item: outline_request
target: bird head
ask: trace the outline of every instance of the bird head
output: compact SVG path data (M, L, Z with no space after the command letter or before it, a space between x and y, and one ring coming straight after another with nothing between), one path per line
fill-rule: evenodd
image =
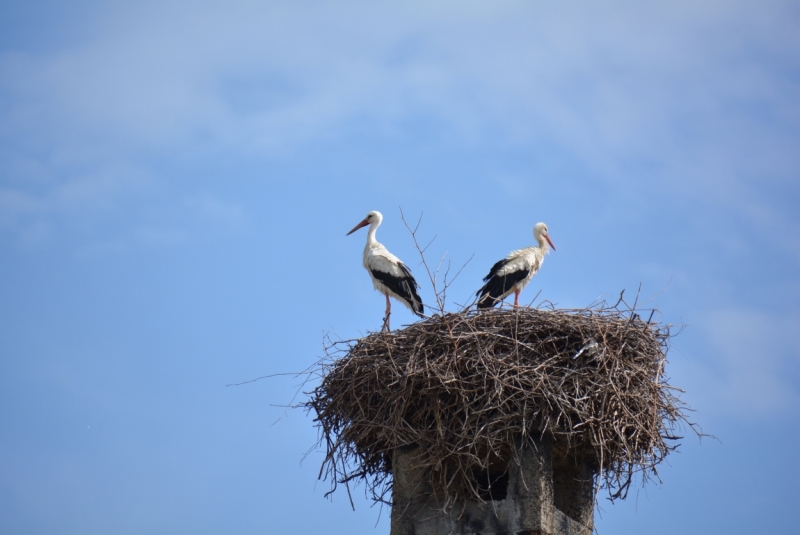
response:
M372 211L367 214L364 220L358 223L352 230L346 234L349 235L361 228L368 225L379 225L382 221L382 214L377 211Z
M551 248L555 251L556 249L549 237L548 228L546 224L542 222L535 224L533 232L535 238L540 245L544 245L544 239L548 243Z

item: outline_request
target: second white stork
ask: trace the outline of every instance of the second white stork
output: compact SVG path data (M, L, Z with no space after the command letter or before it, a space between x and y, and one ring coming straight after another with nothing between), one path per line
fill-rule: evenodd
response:
M423 316L423 307L422 302L417 292L419 286L413 277L408 267L404 265L402 261L391 253L380 243L375 239L376 231L382 222L383 216L379 211L370 211L365 218L346 234L349 235L363 227L369 225L366 245L363 254L363 265L368 272L373 282L374 288L386 296L386 307L384 323L384 328L389 330L389 319L391 308L390 296L398 300L419 316Z
M530 281L540 268L546 255L549 251L549 247L556 249L549 237L547 225L540 222L533 228L533 235L539 245L513 251L505 258L495 263L488 274L483 280L486 284L475 294L478 298L477 305L478 309L491 308L513 292L515 293L514 307L517 307L520 292Z

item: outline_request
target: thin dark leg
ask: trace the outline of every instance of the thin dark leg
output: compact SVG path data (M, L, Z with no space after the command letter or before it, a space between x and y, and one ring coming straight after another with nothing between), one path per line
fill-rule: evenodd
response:
M386 300L386 307L384 321L382 330L389 331L390 329L390 323L391 307L391 303L388 294L385 294Z

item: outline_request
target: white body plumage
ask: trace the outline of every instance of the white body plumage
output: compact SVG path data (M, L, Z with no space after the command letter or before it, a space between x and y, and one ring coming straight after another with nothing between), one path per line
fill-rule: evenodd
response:
M417 291L418 285L407 266L397 257L391 253L380 243L376 239L376 232L383 219L381 212L373 211L368 214L366 218L350 231L348 235L365 226L370 225L363 254L363 264L372 279L374 288L386 296L387 327L391 306L389 299L390 296L401 302L417 315L423 315L423 306Z
M363 253L363 265L370 275L374 288L383 294L387 294L403 303L411 310L414 311L406 296L400 295L382 282L376 276L376 272L381 273L385 273L394 278L401 279L406 275L400 266L404 266L400 259L391 253L380 243L374 240L374 234L371 230L372 240L368 240Z
M502 260L498 261L491 269L488 275L483 279L485 284L476 294L478 298L478 308L490 308L512 293L516 294L514 306L518 306L519 293L537 273L543 263L545 255L549 253L549 246L556 250L549 237L547 226L543 223L539 223L534 227L533 234L539 245L513 251Z
M540 268L548 251L535 246L525 248L513 251L505 258L506 262L502 268L497 272L497 276L505 276L517 272L527 272L527 275L521 280L512 285L509 289L500 299L504 298L517 289L522 290L529 283Z

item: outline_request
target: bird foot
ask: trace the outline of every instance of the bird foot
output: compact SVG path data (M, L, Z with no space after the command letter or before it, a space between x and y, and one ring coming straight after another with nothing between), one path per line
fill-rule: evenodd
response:
M387 331L387 333L390 329L390 317L391 313L387 312L383 320L383 324L382 327L381 332Z

